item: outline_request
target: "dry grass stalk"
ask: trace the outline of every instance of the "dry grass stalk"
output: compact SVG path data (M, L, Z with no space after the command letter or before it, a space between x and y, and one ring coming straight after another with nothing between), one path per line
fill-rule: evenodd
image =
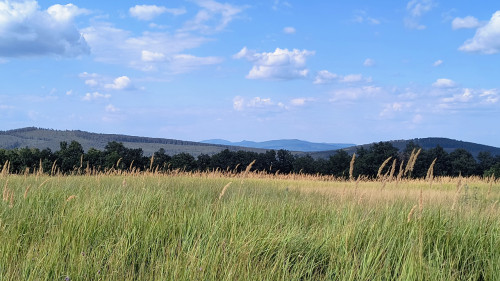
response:
M397 161L397 159L394 159L393 162L393 164L392 164L390 172L389 177L391 180L391 182L394 176L395 170L395 169Z
M53 163L51 169L51 175L54 175L55 173L56 168L57 158Z
M353 176L354 164L356 155L354 152L352 158L350 162L349 177L351 181L353 180Z
M47 179L41 183L38 188L41 188L44 184L50 180L51 179Z
M76 195L73 195L69 196L66 200L66 202L68 202L74 199L75 197L76 199Z
M431 184L432 183L433 177L433 171L435 164L437 160L437 158L435 158L431 164L427 172L426 179L426 180L430 180Z
M154 161L154 155L152 155L150 159L150 165L149 170L151 173L153 165Z
M233 182L230 182L224 186L220 194L219 195L218 200L222 200L221 199L224 195L227 189L232 183Z
M382 171L385 166L392 158L392 156L390 157L388 157L381 165L378 170L377 177L378 178L380 178Z
M43 165L42 160L40 157L39 166L38 175L42 175L43 173Z
M418 206L419 205L414 205L410 211L407 216L407 222L408 224L411 220L412 216L414 212Z
M118 170L119 166L119 165L122 160L122 158L119 158L116 164L116 167Z
M404 162L403 160L400 164L399 171L397 177L397 181L398 183L401 179L404 173L403 164L404 166Z
M2 173L1 171L2 176L8 174L10 169L10 163L8 159L4 164L3 166Z
M422 217L423 209L423 186L421 185L419 200L419 214L420 218Z
M492 188L493 183L495 179L495 177L494 173L493 173L489 180L489 186L487 196L487 198L489 198Z
M405 170L404 175L405 177L408 173L410 175L414 168L414 166L419 155L422 149L420 148L419 150L415 152L415 149L413 149L409 159Z
M7 202L8 200L9 191L8 186L8 179L7 179L4 186L3 193L3 201Z
M31 187L31 184L30 186L29 184L25 190L24 195L24 199L28 198L27 197L28 192Z
M454 210L460 194L462 186L461 183L461 179L459 179L459 181L457 183L457 187L453 203L451 208L452 212Z
M135 160L131 160L133 161L131 162L129 167L129 171L132 171L133 167L133 164Z
M14 204L14 191L12 191L14 190L10 191L9 202L9 208L12 208Z
M84 154L82 154L80 158L80 169L83 168L83 160Z

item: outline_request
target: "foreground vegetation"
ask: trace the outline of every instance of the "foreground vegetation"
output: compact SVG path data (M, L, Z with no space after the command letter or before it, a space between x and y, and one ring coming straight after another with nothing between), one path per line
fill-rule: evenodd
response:
M3 190L3 200L0 205L0 280L500 280L500 224L499 213L500 185L492 178L437 178L433 180L409 180L389 178L353 181L337 180L327 177L300 175L271 175L260 173L225 174L218 172L192 173L124 173L117 171L108 175L48 176L43 174L17 175L1 174L0 186Z

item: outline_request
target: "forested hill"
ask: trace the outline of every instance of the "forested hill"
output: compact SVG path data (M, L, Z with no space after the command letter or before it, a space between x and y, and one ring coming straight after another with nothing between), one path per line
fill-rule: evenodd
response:
M426 150L434 148L438 146L442 147L446 152L450 153L457 149L464 149L471 153L476 158L480 152L489 152L493 155L500 155L500 148L496 147L479 144L475 143L456 140L445 138L430 137L428 138L419 138L407 140L399 140L387 141L393 146L401 151L405 149L410 142L412 142L416 145ZM327 158L335 154L335 150L330 151L326 151L311 153L314 158ZM362 147L368 149L374 143L357 146L355 146L343 149L350 154L355 153L357 149Z
M61 141L70 142L74 140L81 144L85 151L91 148L103 150L108 143L114 141L123 143L125 147L134 149L141 148L145 155L151 155L161 148L165 149L166 153L171 155L186 152L195 156L202 154L207 154L211 155L227 149L231 151L236 151L241 150L261 153L267 151L263 149L252 148L223 145L217 145L171 139L142 137L114 134L103 134L93 133L77 130L57 130L29 127L25 128L5 131L0 131L0 148L9 149L28 147L42 149L49 148L53 151L59 150Z

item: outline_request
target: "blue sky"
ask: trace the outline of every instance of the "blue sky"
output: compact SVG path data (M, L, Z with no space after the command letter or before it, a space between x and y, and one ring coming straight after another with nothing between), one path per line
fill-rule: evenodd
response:
M57 129L76 129L102 133L115 133L198 141L213 138L260 141L273 139L294 138L318 142L343 142L361 144L375 141L436 136L476 142L500 147L500 131L497 127L500 114L500 7L496 1L448 1L426 0L396 1L226 1L202 0L180 1L5 1L0 2L0 130L32 126Z

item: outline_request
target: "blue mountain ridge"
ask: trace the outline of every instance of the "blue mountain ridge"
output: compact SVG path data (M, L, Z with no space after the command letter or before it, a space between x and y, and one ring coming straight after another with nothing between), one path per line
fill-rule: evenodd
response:
M222 139L212 139L201 141L201 143L224 145L228 145L235 146L277 150L282 149L293 151L313 152L331 150L335 150L355 146L355 144L339 143L317 143L311 142L295 139L286 139L274 140L259 142L249 141L245 140L240 142L233 142Z

